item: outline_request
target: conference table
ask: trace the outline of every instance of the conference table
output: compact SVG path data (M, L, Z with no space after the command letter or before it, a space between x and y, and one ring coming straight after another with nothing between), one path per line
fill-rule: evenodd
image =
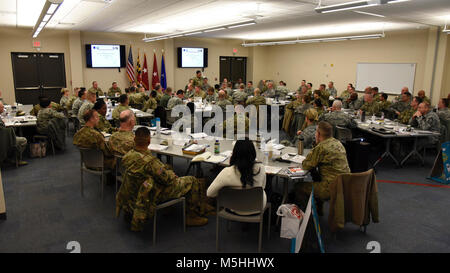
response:
M189 154L183 153L182 149L184 144L188 141L193 139L196 140L199 145L207 145L206 152L209 152L214 155L214 144L216 139L219 139L220 147L220 153L227 153L231 154L235 141L236 140L230 139L218 138L210 136L206 136L201 138L197 138L198 134L192 134L188 135L184 133L177 134L181 138L172 138L172 136L161 133L157 134L154 127L148 127L151 131L152 135L149 150L156 154L171 157L183 158L190 161L196 156ZM305 176L306 178L309 172L306 172L302 175L293 176L289 174L288 168L292 167L301 168L303 164L294 162L284 162L273 160L285 154L292 158L299 153L296 147L284 147L278 150L274 148L272 159L269 159L266 153L260 149L260 145L258 141L254 141L257 154L257 158L256 159L264 164L266 168L266 174L274 176L283 180L283 194L282 203L286 202L288 195L290 181L304 182ZM197 163L215 164L222 167L226 167L230 166L230 156L228 156L226 160L218 163L203 161ZM157 145L164 141L169 141L172 139L172 145ZM154 143L155 145L168 147L163 149L153 149ZM304 155L306 155L310 150L305 148ZM143 126L135 126L134 131L138 128Z
M17 109L26 113L26 115L17 117L18 116L6 116L1 118L4 122L6 127L9 127L17 129L17 135L19 136L23 136L23 133L22 128L29 127L36 127L37 123L37 117L32 115L28 114L31 110L33 107L33 105L20 105Z
M374 169L384 158L391 158L395 162L396 166L401 167L414 155L417 155L424 165L424 159L417 149L418 139L433 136L439 136L441 133L419 130L412 128L408 132L408 126L388 119L374 118L366 117L366 120L363 122L354 115L355 110L343 109L344 112L354 117L357 122L357 128L363 132L373 135L382 139L385 144L385 151L376 161L373 165ZM404 139L406 138L413 138L413 143L412 150L400 161L391 153L390 148L391 144L394 139ZM381 129L388 132L382 133L379 131L373 131Z

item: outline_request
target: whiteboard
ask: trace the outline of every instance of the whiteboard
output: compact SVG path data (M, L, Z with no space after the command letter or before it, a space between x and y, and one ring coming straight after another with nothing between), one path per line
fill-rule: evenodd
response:
M408 87L410 91L414 90L414 84L416 65L415 63L357 63L356 90L363 91L367 86L378 87L380 92L388 94L400 94L403 87Z

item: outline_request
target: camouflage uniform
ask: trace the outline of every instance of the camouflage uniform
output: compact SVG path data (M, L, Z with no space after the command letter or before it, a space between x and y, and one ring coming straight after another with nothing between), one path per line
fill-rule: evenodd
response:
M301 100L298 100L298 99L289 103L285 108L285 113L283 118L282 129L287 133L292 133L291 127L292 129L291 123L294 117L294 109L298 106L302 104ZM249 104L249 101L247 101L247 104ZM294 136L291 134L290 134L290 136Z
M183 104L183 100L178 97L175 96L173 97L168 101L167 108L172 109L177 105L181 105Z
M131 131L125 131L119 130L111 135L110 139L108 144L112 153L116 155L120 155L122 156L124 155L135 147L134 137L135 137L133 132Z
M372 103L367 102L366 101L360 109L361 110L366 112L366 115L373 116L371 115L376 115L376 116L380 114L380 107L378 103L374 101L370 102Z
M203 85L203 77L194 77L193 79L192 77L193 83L194 88L195 86L199 86L201 89Z
M351 94L350 93L348 90L346 90L342 92L340 96L340 98L344 101L348 100Z
M142 110L144 112L145 112L150 109L155 110L157 108L158 104L156 100L157 99L151 98L149 98L144 104Z
M448 108L444 108L439 110L438 110L437 114L441 121L442 120L446 121L450 120L450 109Z
M388 109L393 112L397 111L401 113L402 112L406 110L410 107L410 102L407 102L399 101L390 105L390 107Z
M116 88L110 87L107 93L107 96L110 97L115 97L116 92L117 93L122 94L122 92L120 88L118 87Z
M165 108L167 108L168 102L170 99L172 97L167 94L164 94L161 99L159 105Z
M79 97L75 96L69 96L68 103L67 101L66 108L68 110L72 110L73 105L76 100Z
M60 100L60 103L61 107L65 108L66 109L67 109L67 105L69 101L69 97L67 96L62 96Z
M213 95L211 95L207 94L205 98L206 101L210 103L214 101L214 102L217 101L218 97L217 93L213 93Z
M314 147L306 157L302 164L302 168L306 170L310 170L316 167L318 167L321 178L321 182L314 182L314 195L321 200L328 200L330 197L329 185L334 182L336 178L339 174L350 173L345 150L341 142L334 138L329 138L322 141ZM301 182L296 184L295 185L295 191L297 198L301 200L304 195L310 195L312 188L312 183Z
M131 93L133 94L129 95L129 103L132 104L144 104L145 102L145 95L141 93Z
M277 95L280 99L284 99L286 97L289 92L290 91L286 88L288 87L283 86L279 86L276 88L275 95L276 97Z
M19 153L20 157L20 159L22 158L22 154L25 150L27 146L27 139L24 137L22 137L16 136L16 147ZM6 128L6 126L0 116L0 129L2 129ZM13 160L12 158L10 159L15 161L15 157ZM1 97L0 99L1 101Z
M409 107L409 108L402 112L400 114L398 118L398 119L400 123L408 125L410 121L415 112L418 110L411 107Z
M117 106L115 109L114 109L112 113L112 117L114 120L118 120L120 116L120 113L125 110L129 110L132 109L128 106L122 105Z
M95 128L100 131L105 132L110 134L116 131L117 129L113 127L109 121L107 120L106 119L104 115L99 114L99 121L96 127Z
M380 97L381 97L379 93L378 93L374 95L373 94L373 99L375 102L379 102L380 101Z
M251 88L246 87L245 89L245 93L246 92L248 96L250 96L254 95L254 87L249 87Z
M41 106L38 104L34 106L30 112L30 115L37 116L38 116L39 111L41 110ZM51 102L50 104L52 109L59 112L63 111L63 107L60 105L54 102Z
M226 105L232 105L232 104L229 100L225 99L221 99L219 98L217 102L216 100L216 105L222 108L223 111L227 110L226 109Z
M103 96L104 94L101 88L99 86L96 90L94 87L90 87L92 88L88 89L88 92L95 94L99 94L96 96Z
M194 90L186 90L185 93L185 97L188 98L192 98L194 94Z
M256 106L263 105L267 104L266 103L266 98L265 98L262 96L254 96L254 97L247 99L246 104L248 105L252 104Z
M426 96L422 98L422 101L428 103L430 106L431 104L431 100Z
M202 85L202 90L206 92L207 92L207 90L211 87L213 87L208 83Z
M348 102L346 101L343 102L343 105L344 109L359 110L363 104L362 100L358 99L356 99L356 100Z
M206 93L202 90L200 90L200 93L198 93L194 92L192 96L192 97L197 98L201 97L203 100L206 96Z
M244 91L240 91L240 90L236 92L232 95L232 100L233 104L237 104L241 102L245 102L246 101L248 96L247 95Z
M337 96L337 90L333 87L334 88L329 89L331 88L327 88L326 91L334 98L338 97Z
M276 93L275 89L271 88L273 89L268 89L261 94L265 97L267 97L271 98L275 97Z
M384 112L388 111L389 107L390 107L391 103L390 101L383 101L381 102L380 100L379 104L380 108L380 111L386 111Z
M322 100L322 104L325 106L329 106L328 105L330 94L327 90L326 90L322 92L321 90L320 95L320 99Z
M78 118L80 122L80 126L84 126L85 122L83 118L84 113L90 110L94 107L94 104L88 100L86 100L82 105L79 110L78 113Z
M300 135L296 137L295 147L300 139L303 143L304 148L309 149L311 149L315 143L315 135L317 127L317 125L316 123L312 123L304 129Z
M226 127L231 125L232 124L233 124L234 130L234 134L237 134L238 132L238 123L240 123L244 122L244 124L245 132L248 133L249 129L249 121L248 117L244 115L244 119L243 120L240 116L239 119L237 114L235 114L234 117L228 119L224 121L222 125L223 129L224 136L226 136Z
M102 150L104 157L104 167L110 169L114 169L115 165L115 159L108 145L105 141L103 134L96 129L86 126L84 126L75 134L73 140L73 144L81 148L93 149Z
M411 120L410 123L413 127L417 127L418 129L440 133L440 121L438 116L435 112L431 111L428 112L428 113L419 117L417 117ZM437 143L439 140L439 136L432 136L428 137L428 143Z
M192 176L178 177L170 168L155 157L148 151L143 152L132 149L123 158L121 163L125 170L123 177L123 182L116 197L116 216L123 210L132 216L131 230L136 231L141 231L147 219L153 216L154 210L157 204L176 198L185 197L188 215L203 215L205 212L205 185Z
M51 119L55 118L64 119L65 117L63 113L58 112L51 108L46 108L41 110L40 110L37 117L37 123L36 121L37 129L38 133L46 135L48 134L48 126Z
M72 114L76 116L78 116L78 113L80 108L84 101L82 100L78 97L73 103L72 108Z
M347 114L341 111L332 111L334 112L326 113L319 118L320 121L325 121L329 123L334 127L339 126L351 129L357 127L357 122L353 119Z

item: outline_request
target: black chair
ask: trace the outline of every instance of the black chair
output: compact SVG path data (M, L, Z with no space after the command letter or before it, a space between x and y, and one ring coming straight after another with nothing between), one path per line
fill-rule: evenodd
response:
M154 112L155 119L156 118L160 118L161 123L161 127L166 128L167 128L167 115L166 110L165 108L161 106L157 106L157 107Z

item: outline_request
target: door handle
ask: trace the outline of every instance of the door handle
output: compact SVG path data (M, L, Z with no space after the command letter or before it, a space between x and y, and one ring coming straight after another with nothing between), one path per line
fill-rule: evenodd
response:
M44 86L41 88L48 89L52 89L61 88L65 88L60 86L52 87L44 87Z
M40 89L40 87L38 86L36 87L28 87L20 88L16 88L16 90L29 90Z

